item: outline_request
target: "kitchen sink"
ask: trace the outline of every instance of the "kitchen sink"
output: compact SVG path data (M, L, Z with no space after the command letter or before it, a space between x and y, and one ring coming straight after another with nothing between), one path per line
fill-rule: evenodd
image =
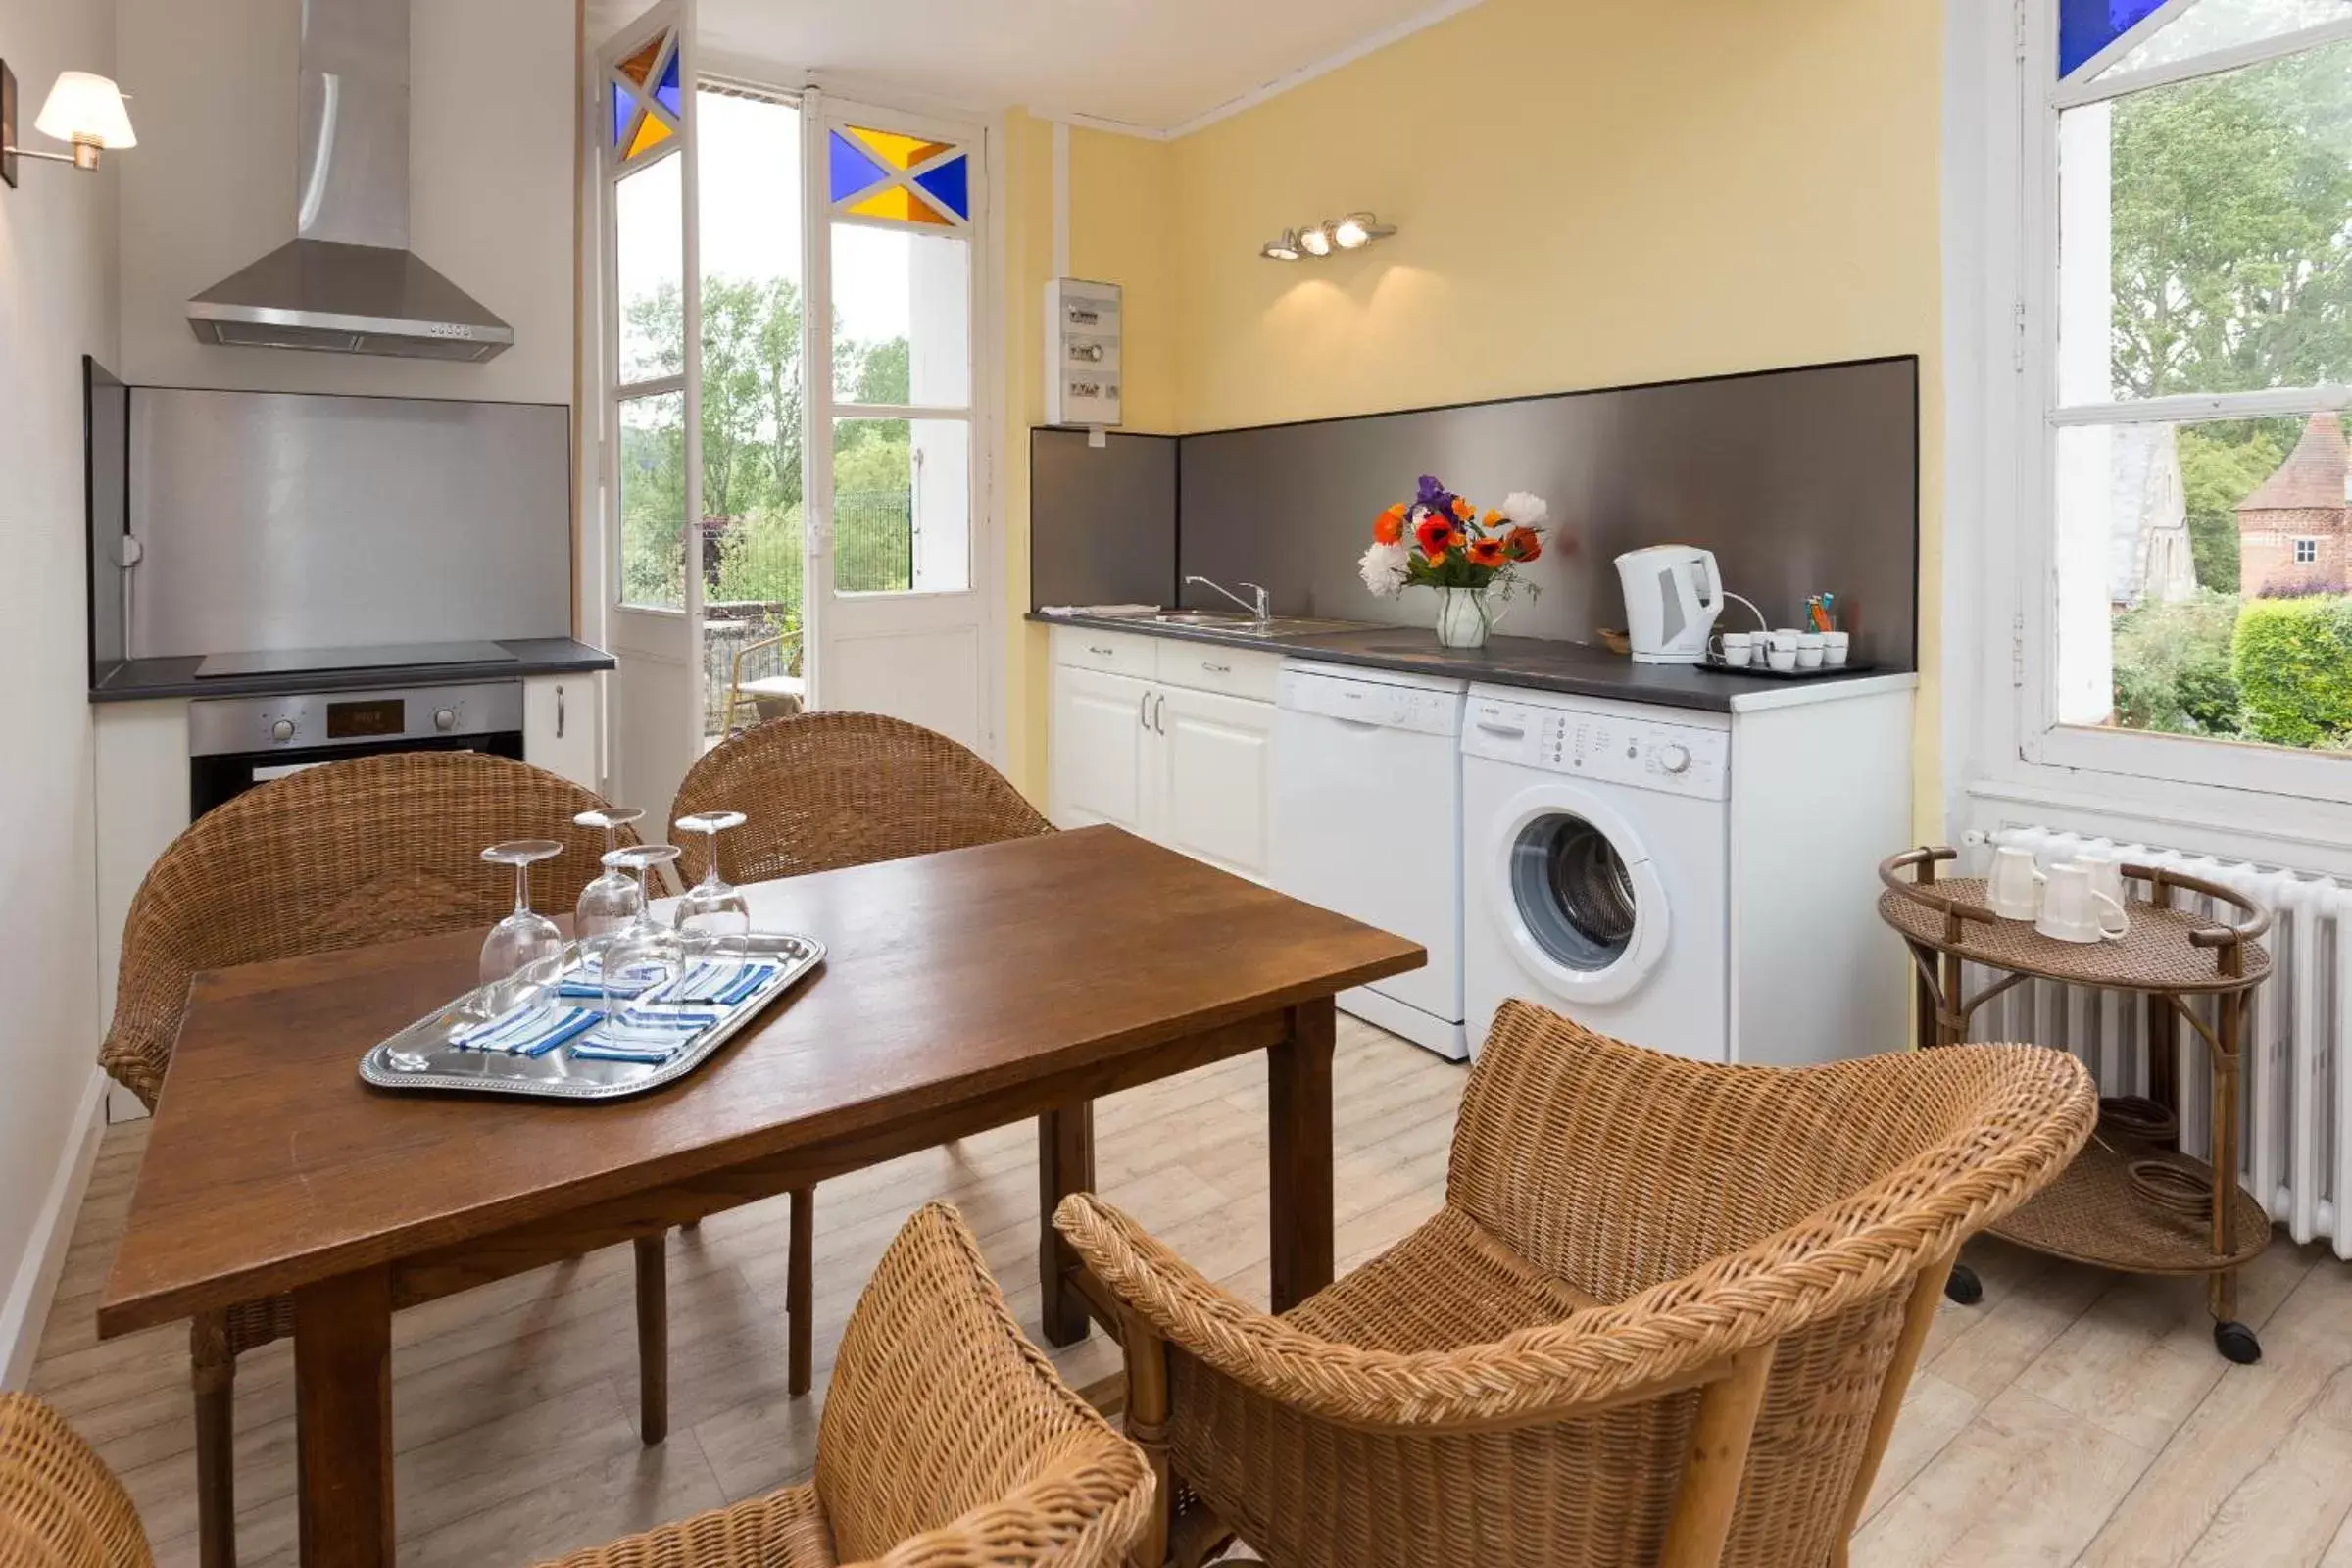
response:
M1159 624L1223 629L1275 639L1364 629L1357 622L1306 617L1275 616L1263 621L1236 612L1206 611L1169 611L1157 612L1149 618Z

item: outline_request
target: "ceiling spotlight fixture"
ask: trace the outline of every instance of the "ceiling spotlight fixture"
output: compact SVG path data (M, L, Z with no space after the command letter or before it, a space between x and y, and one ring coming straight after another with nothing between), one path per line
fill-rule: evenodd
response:
M1396 225L1381 223L1371 212L1358 211L1340 218L1286 230L1280 237L1261 246L1261 257L1292 263L1304 257L1327 258L1340 252L1355 250L1396 233Z
M1396 232L1395 226L1380 224L1374 215L1368 212L1351 213L1328 226L1333 239L1340 248L1350 250L1360 248L1375 240L1391 236Z
M1260 253L1263 258L1286 262L1297 262L1301 256L1299 237L1296 230L1285 230L1281 236L1263 245Z
M1298 231L1298 241L1300 248L1308 255L1322 257L1330 255L1333 249L1333 234L1328 224L1317 223L1309 225Z

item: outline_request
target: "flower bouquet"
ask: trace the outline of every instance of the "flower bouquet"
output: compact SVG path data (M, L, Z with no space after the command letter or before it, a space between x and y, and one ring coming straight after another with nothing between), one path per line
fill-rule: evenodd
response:
M1435 632L1443 647L1482 647L1500 613L1489 601L1507 602L1520 580L1518 568L1539 560L1549 509L1544 499L1522 491L1507 496L1499 509L1483 513L1464 497L1448 492L1436 476L1422 475L1415 500L1388 507L1373 523L1374 542L1361 559L1358 568L1367 587L1376 597L1393 598L1413 585L1437 589L1440 599Z

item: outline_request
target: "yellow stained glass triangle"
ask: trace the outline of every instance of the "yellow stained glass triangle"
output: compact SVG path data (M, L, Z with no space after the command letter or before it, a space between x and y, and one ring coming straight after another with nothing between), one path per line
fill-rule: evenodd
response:
M904 187L892 186L879 191L843 210L848 214L939 226L953 226L953 221Z
M657 147L672 135L671 129L662 119L650 112L644 115L639 129L624 155L625 159L633 159Z
M953 144L927 140L903 134L855 126L850 131L890 168L903 171L911 169L943 153L953 150Z
M621 63L618 69L622 74L641 87L645 85L663 48L667 44L669 35L665 32L658 35Z

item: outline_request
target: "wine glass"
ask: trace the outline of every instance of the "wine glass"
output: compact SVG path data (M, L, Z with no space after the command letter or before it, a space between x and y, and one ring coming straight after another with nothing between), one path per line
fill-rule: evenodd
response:
M632 1000L649 994L681 973L685 943L669 925L655 917L643 890L653 867L676 860L680 851L672 844L651 844L617 848L605 856L602 862L610 868L635 872L640 891L631 921L609 938L599 962L607 1013L624 1012Z
M620 829L643 818L643 809L629 807L607 807L580 812L572 819L578 825L603 830L606 840L603 860L606 869L582 889L576 905L574 934L584 956L600 956L612 936L628 924L637 912L643 895L639 882L611 860Z
M515 988L508 984L527 969L562 955L563 933L554 921L530 909L529 865L564 854L562 842L541 839L500 842L481 851L482 860L514 867L515 892L513 911L492 928L481 949L479 974L483 986L493 988L498 1011L519 1000L511 994Z
M729 810L696 812L676 819L674 826L678 831L706 835L709 840L705 875L681 898L674 910L674 923L691 955L704 956L742 951L751 928L750 905L741 891L721 879L717 850L719 833L744 824L744 812Z

